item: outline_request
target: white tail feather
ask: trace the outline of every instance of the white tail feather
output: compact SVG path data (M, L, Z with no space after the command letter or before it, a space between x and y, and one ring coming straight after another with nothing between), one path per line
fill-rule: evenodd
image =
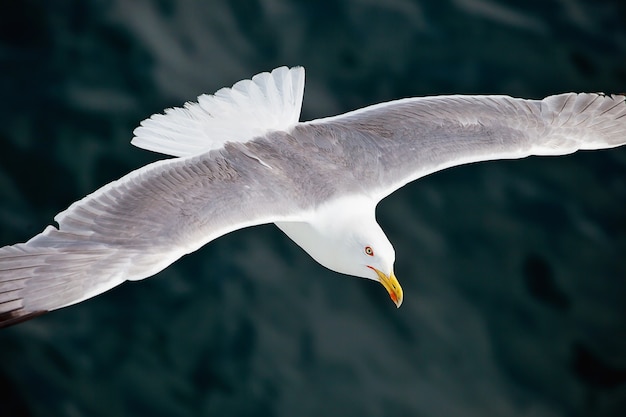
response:
M166 109L165 114L156 114L145 120L135 129L132 144L141 148L173 156L187 156L204 153L212 149L221 148L225 142L245 142L273 130L288 130L299 122L304 90L304 68L300 67L289 68L280 66L270 73L266 72L255 75L252 79L239 81L230 88L222 88L213 95L200 95L197 103L187 102L183 108Z

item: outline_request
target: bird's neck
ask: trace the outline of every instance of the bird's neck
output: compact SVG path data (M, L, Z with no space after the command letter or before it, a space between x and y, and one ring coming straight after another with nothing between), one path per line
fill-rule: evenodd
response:
M343 255L345 248L346 240L355 228L363 227L375 221L375 202L367 197L345 197L326 203L310 213L305 220L297 222L277 222L276 225L289 237L319 263L328 268L337 272L344 273L349 273L343 270Z

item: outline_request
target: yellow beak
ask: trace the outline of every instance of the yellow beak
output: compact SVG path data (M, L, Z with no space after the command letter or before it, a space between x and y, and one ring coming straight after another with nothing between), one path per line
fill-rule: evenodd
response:
M388 276L376 268L370 267L375 271L378 276L381 283L385 288L389 294L391 299L395 303L397 308L401 306L403 299L403 290L393 272Z

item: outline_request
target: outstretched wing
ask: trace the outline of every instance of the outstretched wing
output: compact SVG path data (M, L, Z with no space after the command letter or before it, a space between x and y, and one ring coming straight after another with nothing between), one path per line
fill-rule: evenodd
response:
M297 137L332 137L335 155L341 153L351 158L351 169L364 187L370 189L373 196L379 200L411 181L445 168L477 161L520 158L532 155L563 155L582 149L598 149L616 147L626 143L626 105L624 96L607 96L600 94L577 94L571 93L547 97L542 100L527 100L501 96L442 96L406 99L375 105L341 115L300 124L291 133Z
M0 248L0 328L44 312L73 304L101 293L125 281L145 278L158 272L185 254L193 251L216 237L243 227L280 220L294 220L297 216L297 200L284 191L285 176L263 164L249 152L244 144L233 144L204 155L160 161L139 169L85 197L55 217L59 227L48 226L43 232L25 243Z

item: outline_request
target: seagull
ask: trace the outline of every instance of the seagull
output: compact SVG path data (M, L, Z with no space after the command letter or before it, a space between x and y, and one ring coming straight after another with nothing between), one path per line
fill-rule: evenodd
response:
M230 232L250 226L273 223L321 265L338 273L379 281L398 308L403 302L403 291L394 273L395 250L374 217L378 201L409 182L448 167L486 160L522 158L532 155L565 155L581 149L604 149L626 144L626 96L617 95L565 93L534 101L501 95L479 96L450 95L409 98L377 104L336 116L299 123L304 90L304 68L279 67L199 98L179 108L170 108L145 120L134 131L133 145L173 157L145 165L74 203L54 218L58 226L50 225L28 241L0 248L0 328L94 297L128 280L141 280L160 272L181 257Z

